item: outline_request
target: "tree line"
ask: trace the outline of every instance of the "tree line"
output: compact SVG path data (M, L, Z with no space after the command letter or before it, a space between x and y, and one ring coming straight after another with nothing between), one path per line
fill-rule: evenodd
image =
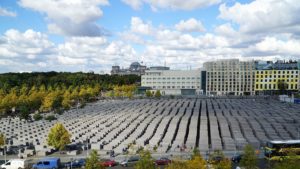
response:
M100 75L92 73L84 73L80 72L76 73L54 72L48 72L44 73L12 73L0 74L0 115L17 115L25 119L29 118L29 114L37 111L40 112L47 112L54 111L58 113L73 106L83 105L87 102L96 100L100 92L104 92L120 88L126 91L127 96L131 96L132 92L135 88L134 86L140 82L140 77L134 75L120 76Z

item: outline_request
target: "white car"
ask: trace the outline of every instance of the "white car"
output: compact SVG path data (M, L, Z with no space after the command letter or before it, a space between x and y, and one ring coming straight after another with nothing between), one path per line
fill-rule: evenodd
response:
M13 159L6 162L7 163L2 164L0 168L3 169L23 169L27 167L28 165L26 160L24 159Z

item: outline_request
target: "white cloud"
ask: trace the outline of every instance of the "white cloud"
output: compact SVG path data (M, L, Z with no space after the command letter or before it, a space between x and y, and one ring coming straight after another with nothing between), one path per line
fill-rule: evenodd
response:
M300 31L300 17L298 17L300 10L300 4L298 0L256 0L246 4L241 4L237 1L233 6L229 7L225 4L220 5L219 9L220 13L219 18L231 21L238 24L241 32L255 33L259 33L276 32L274 33L282 32L286 32L290 33L295 31L298 32Z
M178 0L121 0L125 3L129 5L133 8L136 9L140 9L143 4L147 4L151 6L151 8L155 10L160 8L163 9L185 10L191 10L205 7L217 4L221 2L221 0Z
M87 59L83 58L74 58L63 56L58 56L58 62L64 65L83 65L87 64Z
M150 35L144 36L145 34L129 32L135 35L133 41L137 39L144 39L143 44L145 48L140 54L142 59L148 66L157 65L163 65L165 61L173 68L180 69L186 69L189 65L194 68L201 67L203 62L219 59L232 58L237 58L242 60L257 59L288 59L292 58L294 59L299 58L300 41L289 34L280 34L269 36L266 34L247 34L237 30L235 30L231 23L224 23L226 24L219 25L215 27L214 32L209 32L196 36L191 33L193 32L185 31L180 31L178 28L178 24L173 27L165 27L161 25L157 27L155 27L150 24L152 30L154 30ZM144 24L143 20L139 19L139 22ZM180 23L184 23L187 21L183 21ZM142 31L134 31L138 33Z
M53 0L45 0L41 1L31 0L20 0L19 2L20 6L34 10L47 15L47 20L49 23L48 28L51 32L61 34L73 36L98 36L103 34L101 27L94 22L101 17L103 13L99 6L107 5L109 4L108 0L76 0L72 1L68 0L59 0L61 1Z
M199 21L193 18L191 18L187 20L186 21L182 20L177 24L176 23L175 27L178 31L185 32L204 32L205 30L205 29L202 23L200 22L202 21Z
M13 29L9 29L11 30L7 30L2 38L4 39L4 42L0 44L0 57L12 58L15 57L23 58L34 59L38 56L45 55L53 50L54 44L48 40L48 36L40 32L36 32L30 29L22 33L17 30Z
M135 50L129 45L121 41L116 41L108 42L106 38L102 37L77 37L68 39L65 43L58 45L58 60L59 64L66 65L73 65L82 66L86 68L86 70L94 69L98 70L101 68L105 70L109 70L114 62L117 61L121 62L134 61L137 57Z
M143 2L140 0L122 0L123 2L129 5L134 9L136 10L140 9L141 5L142 7Z
M8 10L4 8L0 7L0 16L6 16L15 17L18 15L16 13Z
M221 35L227 37L231 37L238 36L238 32L233 29L230 23L228 23L220 25L215 28L215 32L219 35Z
M49 38L45 34L31 30L28 30L24 32L20 32L16 30L12 29L5 32L4 35L0 36L0 72L5 72L12 71L19 72L20 70L33 71L48 71L52 70L59 71L86 71L93 70L97 71L104 70L110 70L112 65L117 62L122 64L131 62L137 60L138 56L135 50L128 44L118 40L109 42L105 37L74 37L66 38L66 42L59 44L55 44L47 39Z
M144 23L143 20L138 17L132 17L131 20L131 32L145 35L149 35L153 33L153 29L151 23Z
M249 49L253 51L258 52L262 55L282 55L283 57L288 56L294 56L300 58L300 41L298 40L293 39L285 40L280 40L274 37L265 37L265 39L260 42L249 47Z
M49 40L46 34L29 29L24 32L19 31L14 29L11 29L6 31L3 35L0 35L1 42L0 45L0 64L4 64L0 68L0 72L4 72L13 71L18 72L22 70L39 70L43 67L40 63L52 56L56 51L55 44L50 41Z

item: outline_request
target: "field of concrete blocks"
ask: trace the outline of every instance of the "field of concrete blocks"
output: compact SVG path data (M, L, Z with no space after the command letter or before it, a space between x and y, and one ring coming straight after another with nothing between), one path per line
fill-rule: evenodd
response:
M283 103L275 100L257 99L223 99L155 99L125 100L113 100L99 101L95 103L89 104L83 109L74 109L67 111L63 114L57 116L57 120L51 122L43 120L34 122L27 122L18 118L2 118L0 122L0 132L4 133L9 140L9 145L24 145L32 143L37 151L47 151L50 149L47 145L46 141L49 129L57 122L62 122L72 135L72 143L80 143L88 141L92 149L107 151L113 150L117 153L120 153L132 143L138 146L142 146L151 150L155 147L157 152L163 153L168 152L190 151L194 148L198 148L201 152L218 149L226 151L233 151L237 149L242 149L244 145L250 144L257 148L261 146L268 140L282 140L297 139L299 133L297 132L300 124L300 105Z

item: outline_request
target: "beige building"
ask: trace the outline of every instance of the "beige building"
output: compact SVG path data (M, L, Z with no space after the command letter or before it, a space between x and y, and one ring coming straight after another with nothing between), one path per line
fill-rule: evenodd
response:
M160 90L163 96L164 95L196 95L201 94L200 87L200 70L169 70L153 69L149 69L151 70L146 70L145 75L142 75L141 81L142 87L147 87L151 88L152 91Z
M204 63L204 68L206 71L206 94L211 96L222 95L255 95L255 61L240 61L237 59L229 59L227 60L221 60L209 62Z

